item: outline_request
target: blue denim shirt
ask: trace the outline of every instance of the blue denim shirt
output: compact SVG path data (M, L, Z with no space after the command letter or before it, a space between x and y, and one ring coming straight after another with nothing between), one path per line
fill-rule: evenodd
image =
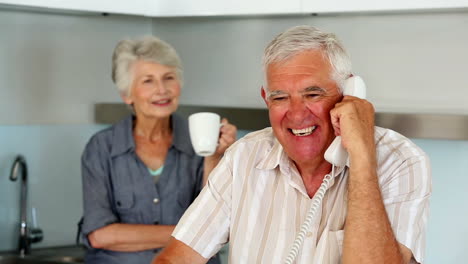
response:
M196 155L192 147L189 135L187 121L174 114L170 117L173 130L173 142L169 149L159 181L155 184L146 166L136 154L133 136L133 127L134 117L130 116L111 127L97 133L89 140L82 156L82 170L84 209L84 216L82 230L85 244L88 248L85 263L94 263L105 264L116 263L149 264L159 249L134 252L121 252L92 248L86 238L88 234L97 229L113 223L176 225L182 215L199 193L202 187L203 171L203 158ZM213 259L208 263L219 263L219 259Z

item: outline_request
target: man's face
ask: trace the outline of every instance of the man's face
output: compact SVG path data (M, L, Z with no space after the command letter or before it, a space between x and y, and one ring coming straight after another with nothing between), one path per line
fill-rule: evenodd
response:
M313 160L321 161L325 151L335 137L329 113L336 103L341 100L342 96L335 81L331 79L332 68L329 62L324 58L319 50L314 50L301 53L284 62L271 63L266 70L268 90L262 91L262 95L269 109L269 118L275 135L288 155L299 167Z

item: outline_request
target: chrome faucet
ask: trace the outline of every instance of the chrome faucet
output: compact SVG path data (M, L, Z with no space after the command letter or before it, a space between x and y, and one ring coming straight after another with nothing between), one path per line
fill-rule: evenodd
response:
M19 244L18 249L20 256L24 256L30 253L31 247L31 243L40 242L43 238L43 234L41 228L29 228L27 221L27 198L28 190L27 185L28 173L26 161L22 155L18 155L15 160L13 164L11 169L10 180L15 181L18 179L18 172L21 171L21 186L20 209L20 223Z

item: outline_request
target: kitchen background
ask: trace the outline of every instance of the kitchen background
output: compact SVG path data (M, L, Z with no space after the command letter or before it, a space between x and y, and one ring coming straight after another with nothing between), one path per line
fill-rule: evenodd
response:
M37 220L44 233L44 240L32 248L74 244L77 223L82 211L81 192L80 156L84 146L91 135L107 125L94 123L94 104L105 102L121 102L110 78L110 58L115 45L121 38L153 34L172 43L179 53L185 66L185 82L180 103L191 105L263 108L260 92L262 78L260 63L263 48L274 35L293 25L310 24L337 33L351 55L355 72L363 77L368 87L368 99L374 103L378 112L468 114L468 29L468 13L466 9L403 12L339 13L319 15L190 17L162 18L77 12L53 12L0 7L0 251L11 250L16 246L16 230L18 222L20 184L9 180L10 169L15 156L20 153L25 156L29 167L29 207L37 207ZM468 184L468 140L415 139L416 143L430 155L433 168L433 192L427 242L427 263L459 263L467 260L466 247L468 243L468 192L464 189Z

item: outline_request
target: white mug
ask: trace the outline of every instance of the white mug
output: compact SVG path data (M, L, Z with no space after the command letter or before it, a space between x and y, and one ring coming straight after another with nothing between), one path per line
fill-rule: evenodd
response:
M189 129L191 142L194 149L197 154L204 157L212 155L215 151L218 143L219 133L221 124L220 123L220 117L218 114L209 112L201 112L190 115L188 119L189 123Z

